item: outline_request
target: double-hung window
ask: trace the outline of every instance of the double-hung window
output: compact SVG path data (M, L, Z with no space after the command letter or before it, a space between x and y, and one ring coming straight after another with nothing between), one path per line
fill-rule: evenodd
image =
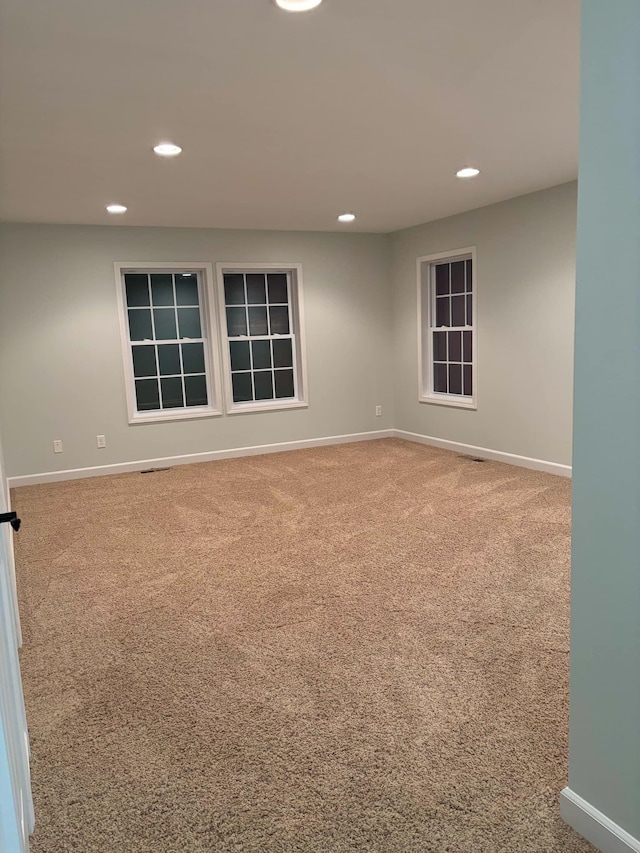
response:
M172 265L116 264L118 291L129 419L130 423L197 417L219 414L214 354L217 349L214 324L209 321L212 307L212 267L205 265Z
M477 408L477 360L475 247L418 258L419 372L419 401L468 408Z
M219 301L223 312L223 356L225 368L226 412L235 413L307 406L301 269L299 265L270 265L218 264Z

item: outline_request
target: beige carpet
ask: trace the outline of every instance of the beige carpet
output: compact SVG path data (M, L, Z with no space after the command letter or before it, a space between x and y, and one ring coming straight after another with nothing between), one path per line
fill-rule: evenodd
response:
M569 483L564 479L493 463L476 463L450 453L393 439L18 489L12 497L25 525L16 539L25 643L22 662L33 751L33 782L38 823L32 853L272 853L368 853L586 851L593 849L560 822L557 796L566 782L568 637Z

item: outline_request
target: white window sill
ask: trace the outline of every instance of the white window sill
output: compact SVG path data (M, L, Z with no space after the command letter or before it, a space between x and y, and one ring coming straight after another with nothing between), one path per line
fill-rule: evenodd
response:
M461 408L471 410L477 410L477 402L475 398L467 398L456 395L440 394L419 395L419 402L423 403L440 405L457 408Z
M241 403L236 403L231 405L228 410L229 415L250 413L276 411L300 408L308 408L308 404L306 401L294 400L287 400L283 402L277 402L273 400L268 400L263 403L250 402L245 404Z
M161 410L154 410L147 413L135 413L129 420L129 424L133 425L147 423L158 423L167 421L171 421L222 416L222 412L218 410L207 407L194 407L187 410L183 409Z

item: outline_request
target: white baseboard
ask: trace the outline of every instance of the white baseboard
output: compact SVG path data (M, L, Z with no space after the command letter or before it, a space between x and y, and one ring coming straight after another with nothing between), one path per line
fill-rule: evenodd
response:
M484 448L406 431L395 429L391 431L395 437L461 453L513 465L567 477L571 477L572 470L571 466L553 462L522 456L501 451Z
M479 457L567 477L571 477L571 466L517 455L396 429L383 430L245 447L150 459L18 476L7 478L9 488L138 471L154 467L163 467L288 451L306 448L394 437Z
M603 853L640 853L640 841L632 836L609 818L567 787L560 793L560 811L562 819Z
M170 466L289 451L315 447L394 437L394 431L390 429L368 432L301 440L265 445L244 447L128 462L10 477L6 478L10 489L23 486L137 471L155 467L166 467Z

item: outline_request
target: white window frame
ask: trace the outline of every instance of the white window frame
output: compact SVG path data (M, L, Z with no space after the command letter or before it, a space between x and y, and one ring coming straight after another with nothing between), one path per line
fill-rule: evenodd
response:
M444 252L417 257L417 305L418 335L418 398L419 402L473 410L477 409L478 363L478 353L477 276L476 247L472 246ZM473 393L471 397L462 395L437 393L433 387L433 348L432 321L435 315L435 300L434 267L436 263L460 260L464 258L472 260L472 326L458 327L461 331L472 331L472 383Z
M227 414L236 414L282 410L308 407L308 389L306 351L302 265L298 263L233 263L216 263L218 290L218 303L220 307L220 320L225 410ZM251 340L250 336L228 338L224 285L224 273L232 273L263 272L279 272L288 274L290 315L293 328L294 345L293 350L293 362L295 398L275 399L262 401L234 402L233 397L229 344L230 340Z
M221 416L220 395L219 339L217 324L215 320L216 310L213 281L213 271L211 263L193 262L158 263L154 262L116 262L114 265L121 341L125 379L125 385L129 424L149 423ZM132 344L130 340L124 278L125 272L192 272L198 275L199 297L203 332L208 405L141 412L137 411L133 365Z

